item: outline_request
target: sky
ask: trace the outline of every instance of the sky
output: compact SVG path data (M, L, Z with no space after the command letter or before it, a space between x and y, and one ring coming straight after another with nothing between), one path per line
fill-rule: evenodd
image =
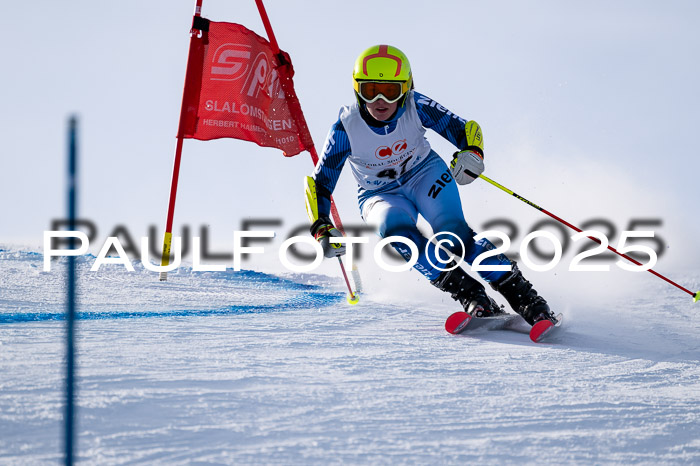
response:
M388 43L401 48L411 61L416 88L462 117L480 122L485 136L486 175L572 223L590 226L601 219L614 228L611 244L637 220L651 221L665 251L658 265L665 270L697 269L700 256L694 241L700 231L697 207L700 191L696 178L700 172L695 126L700 119L700 64L700 6L690 1L542 2L434 2L347 2L268 0L265 4L280 47L290 53L296 71L295 86L316 146L320 148L341 106L353 103L351 72L356 55L373 44ZM0 47L5 67L0 76L0 95L5 112L0 131L1 202L0 243L40 248L43 232L50 229L52 220L65 217L65 171L67 118L71 113L80 116L80 216L98 226L91 249L99 248L109 234L122 225L136 241L154 226L160 243L166 215L191 20L194 1L55 2L30 0L5 4L0 24L6 38ZM288 160L277 150L229 139L206 142L185 141L175 216L175 234L187 225L194 234L206 227L215 252L231 252L233 232L246 220L277 219L282 224L275 228L280 241L307 222L301 180L314 169L306 152ZM477 232L494 219L512 219L519 230L510 232L515 246L545 216L488 184L480 182L460 188L466 219ZM204 0L203 15L211 20L237 22L265 36L254 1ZM360 224L353 179L348 169L342 176L334 196L345 224ZM455 149L429 131L430 144L447 160ZM569 245L567 258L577 249Z

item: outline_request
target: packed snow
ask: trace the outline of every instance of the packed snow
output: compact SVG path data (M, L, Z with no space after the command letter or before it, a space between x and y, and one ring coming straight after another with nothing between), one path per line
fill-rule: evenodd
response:
M342 280L323 275L285 273L278 275L250 271L196 272L183 266L164 283L137 263L135 273L114 264L89 273L93 256L79 257L79 295L77 331L77 458L86 464L407 464L485 464L540 463L561 464L700 463L700 317L690 298L656 279L642 296L628 297L603 308L586 306L565 310L565 326L552 343L533 344L525 333L513 331L479 331L454 337L443 330L444 319L457 307L453 301L406 303L366 293L357 306L346 305ZM0 464L36 464L61 462L64 394L64 345L65 259L54 260L51 271L44 272L41 252L3 245L0 260ZM682 276L698 289L700 274Z

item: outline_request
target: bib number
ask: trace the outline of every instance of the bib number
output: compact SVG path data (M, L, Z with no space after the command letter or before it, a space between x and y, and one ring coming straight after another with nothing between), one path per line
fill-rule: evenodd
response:
M401 168L400 173L397 173L397 170L394 168L385 169L377 173L377 177L382 178L386 178L395 179L399 176L405 174L408 162L414 157L411 155L399 165Z

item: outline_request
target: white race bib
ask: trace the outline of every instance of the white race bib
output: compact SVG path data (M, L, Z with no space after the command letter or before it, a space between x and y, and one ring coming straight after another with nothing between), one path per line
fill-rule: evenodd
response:
M376 134L362 118L358 105L346 106L341 110L340 119L346 131L350 143L351 153L347 160L350 164L354 176L359 186L368 190L376 189L392 182L409 171L427 156L431 149L429 144L424 136L426 131L421 122L416 110L412 91L406 98L406 109L398 120L396 128L390 134Z

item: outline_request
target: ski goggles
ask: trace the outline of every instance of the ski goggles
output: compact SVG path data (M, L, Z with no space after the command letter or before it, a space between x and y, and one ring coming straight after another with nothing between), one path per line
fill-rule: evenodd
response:
M381 98L382 98L389 103L397 102L405 93L404 87L407 87L407 84L402 82L382 81L359 81L357 84L357 89L358 95L367 103L372 103Z

